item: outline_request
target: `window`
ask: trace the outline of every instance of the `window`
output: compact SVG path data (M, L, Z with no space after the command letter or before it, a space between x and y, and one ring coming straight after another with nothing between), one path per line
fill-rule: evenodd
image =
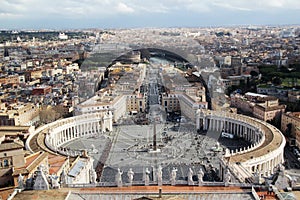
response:
M5 159L3 163L4 163L4 167L8 167L9 165L9 163L7 159Z

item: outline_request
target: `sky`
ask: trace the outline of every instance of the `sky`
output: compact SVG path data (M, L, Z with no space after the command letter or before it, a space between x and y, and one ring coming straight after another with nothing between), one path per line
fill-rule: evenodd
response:
M250 25L275 25L300 24L300 0L0 0L0 29L42 29L97 28L129 28L152 27L192 27L215 26Z

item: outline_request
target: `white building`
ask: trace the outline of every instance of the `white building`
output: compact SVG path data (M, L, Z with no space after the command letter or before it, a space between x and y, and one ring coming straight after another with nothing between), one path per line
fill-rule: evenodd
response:
M68 39L68 35L67 35L64 33L59 33L58 38L61 40L67 40Z

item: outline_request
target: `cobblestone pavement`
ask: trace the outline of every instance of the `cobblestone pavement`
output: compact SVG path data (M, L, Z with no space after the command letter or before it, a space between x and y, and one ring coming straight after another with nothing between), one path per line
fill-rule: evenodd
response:
M187 180L187 171L191 167L195 175L194 180L197 180L196 175L200 168L206 172L205 179L215 179L208 174L211 169L214 173L218 173L219 163L219 158L224 154L225 144L230 148L240 147L248 144L244 142L226 139L222 138L218 138L219 142L214 138L196 133L195 128L190 123L182 123L178 129L173 129L174 124L156 124L157 136L157 143L159 151L155 152L152 151L153 137L153 125L125 125L117 126L112 133L106 133L102 135L98 135L91 137L86 137L67 143L64 147L72 149L87 149L90 155L95 159L94 165L95 169L104 147L107 142L112 141L112 147L105 165L104 172L102 176L101 181L113 182L115 173L119 167L123 172L123 179L127 181L127 172L131 167L135 174L134 181L143 180L143 175L147 167L151 173L150 177L152 181L155 170L161 165L163 169L163 179L168 180L173 167L178 168L177 176L177 180ZM212 133L207 134L212 136Z

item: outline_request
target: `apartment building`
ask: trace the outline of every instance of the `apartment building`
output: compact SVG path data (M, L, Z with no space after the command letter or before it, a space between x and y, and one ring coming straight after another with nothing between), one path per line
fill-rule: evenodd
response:
M290 134L290 136L295 137L296 141L296 145L300 148L300 112L289 112L285 113L282 113L281 120L281 130L283 133Z

